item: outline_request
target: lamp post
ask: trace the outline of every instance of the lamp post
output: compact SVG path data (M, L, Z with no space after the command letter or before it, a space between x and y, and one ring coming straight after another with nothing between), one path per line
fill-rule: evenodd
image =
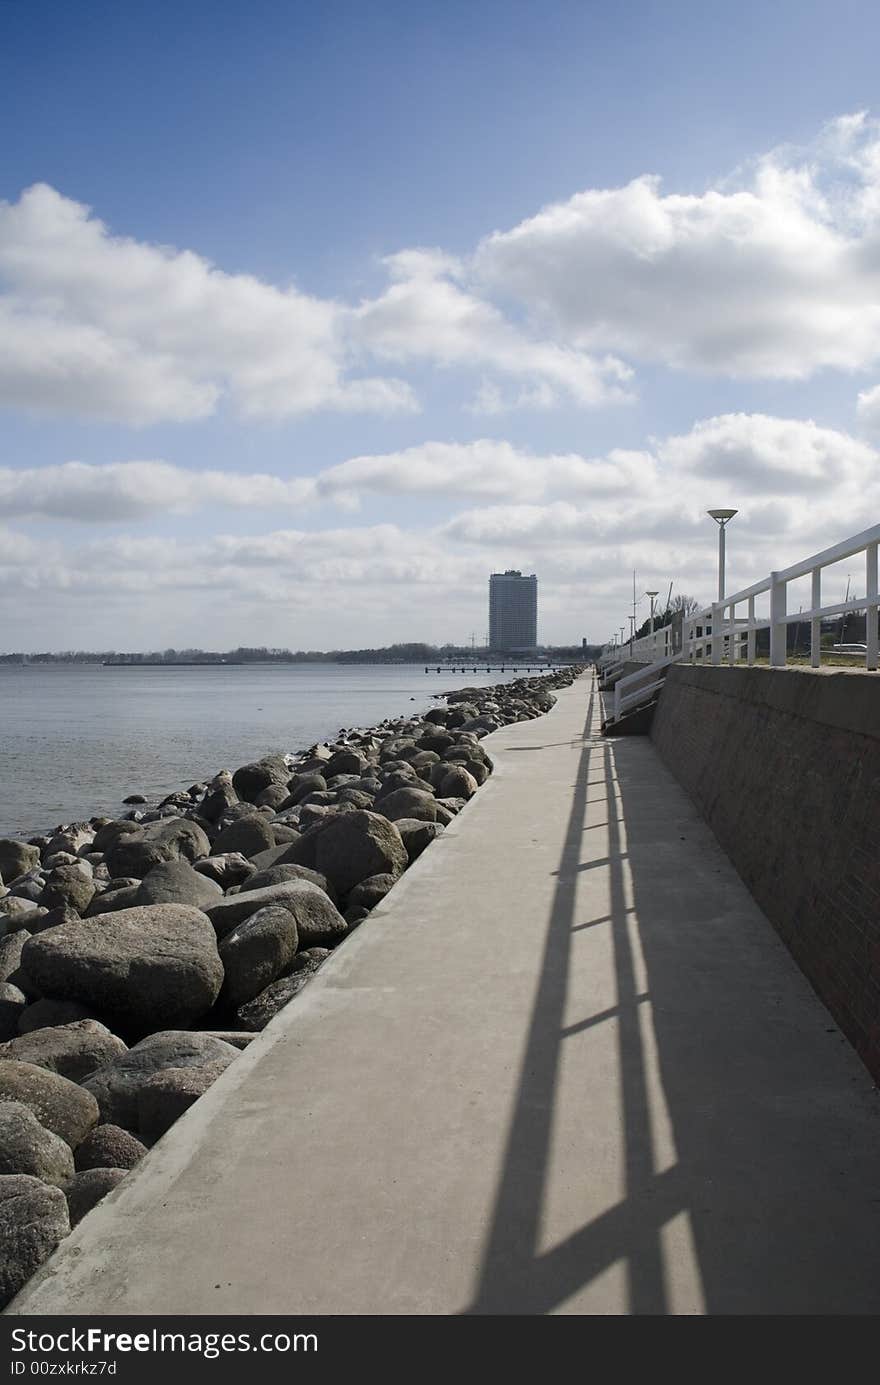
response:
M727 523L739 512L735 509L712 509L706 513L715 520L719 527L718 585L718 601L723 601L725 594L725 531Z
M654 632L655 600L659 592L655 591L646 591L645 594L651 599L650 622L650 632L652 636Z

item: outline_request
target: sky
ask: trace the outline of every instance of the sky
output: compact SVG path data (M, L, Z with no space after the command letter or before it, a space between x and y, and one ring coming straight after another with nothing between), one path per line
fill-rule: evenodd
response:
M635 576L638 621L647 614L646 589L713 599L717 534L707 508L736 507L726 546L730 592L880 521L880 8L863 0L706 3L482 0L480 4L272 0L103 3L0 0L0 126L7 133L0 152L0 649L345 648L408 641L483 643L490 572L514 568L539 575L539 640L602 642L629 621ZM828 571L825 593L864 592L864 572L856 562Z

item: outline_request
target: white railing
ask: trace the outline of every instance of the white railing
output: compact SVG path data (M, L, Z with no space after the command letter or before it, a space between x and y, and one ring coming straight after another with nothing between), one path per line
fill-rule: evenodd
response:
M683 655L691 662L703 659L718 665L726 660L733 665L745 658L750 666L756 661L756 630L770 628L770 666L783 668L788 661L787 630L788 624L809 622L811 630L811 666L818 668L821 663L821 623L823 619L856 611L866 610L865 667L870 670L878 669L878 545L880 541L880 525L876 525L781 571L774 572L764 579L685 618L683 625ZM861 553L865 554L865 595L823 606L821 592L823 569ZM808 576L812 579L810 609L792 613L788 611L788 583ZM769 617L756 616L756 598L769 592ZM746 615L737 614L737 607L746 606Z
M878 547L880 543L880 525L876 525L784 570L777 571L753 585L684 618L681 649L673 651L671 626L630 643L605 646L598 659L599 672L606 676L627 662L643 663L644 667L619 678L614 687L612 722L649 699L659 690L670 665L681 660L736 664L744 659L751 666L756 660L756 631L770 629L770 666L783 668L788 660L787 625L809 621L811 633L811 666L821 666L821 626L824 619L861 610L866 611L865 665L868 670L878 670ZM822 570L861 553L865 554L865 595L826 605L822 605ZM788 583L809 576L811 580L811 608L793 613L788 612ZM756 598L769 592L769 616L761 617L756 614ZM745 605L746 615L736 612Z

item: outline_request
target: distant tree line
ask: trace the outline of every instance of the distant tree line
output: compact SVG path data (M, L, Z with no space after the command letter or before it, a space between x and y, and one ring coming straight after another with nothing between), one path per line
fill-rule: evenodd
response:
M499 656L484 648L477 649L470 645L458 646L450 644L439 647L421 642L404 642L382 647L352 650L308 651L269 647L240 647L224 652L205 651L197 648L173 649L145 652L105 651L75 651L28 653L17 652L0 654L0 664L97 664L108 663L145 664L312 663L318 662L353 664L383 663L478 662ZM544 647L537 652L549 660L577 660L582 654L581 645L557 647Z

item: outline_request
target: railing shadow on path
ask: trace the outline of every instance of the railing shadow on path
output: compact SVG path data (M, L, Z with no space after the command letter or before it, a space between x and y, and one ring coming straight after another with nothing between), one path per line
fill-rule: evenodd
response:
M665 804L646 795L636 759L656 754L646 739L602 740L595 691L589 700L570 813L547 928L542 962L509 1133L477 1288L466 1314L548 1314L615 1266L625 1269L622 1313L660 1315L681 1311L743 1314L868 1313L880 1311L880 1198L868 1205L880 1119L862 1091L852 1114L853 1089L815 1078L799 1043L804 1001L801 988L790 1003L777 971L765 977L761 962L765 921L748 912L744 941L721 930L712 894L720 867L710 848L701 867L708 910L681 917L669 912L681 872L681 852L658 838L657 819ZM547 1248L539 1248L564 1050L571 1038L610 1021L616 1025L623 1194L618 1201ZM565 1025L576 935L602 926L611 930L616 995L613 1006ZM585 819L600 766L608 805L608 913L590 920L578 916L577 886L584 864ZM693 1305L681 1310L671 1286L665 1228L683 1216L689 1224ZM657 1078L675 1150L672 1162L656 1167ZM655 1054L646 1052L644 1013L648 1001ZM682 835L695 825L696 813L680 806ZM811 1043L821 1044L827 1031L820 1011ZM739 984L725 992L727 966L738 968ZM851 1205L844 1182L848 1174L858 1186ZM741 1012L751 996L758 1022ZM737 1066L739 1025L744 1062Z

